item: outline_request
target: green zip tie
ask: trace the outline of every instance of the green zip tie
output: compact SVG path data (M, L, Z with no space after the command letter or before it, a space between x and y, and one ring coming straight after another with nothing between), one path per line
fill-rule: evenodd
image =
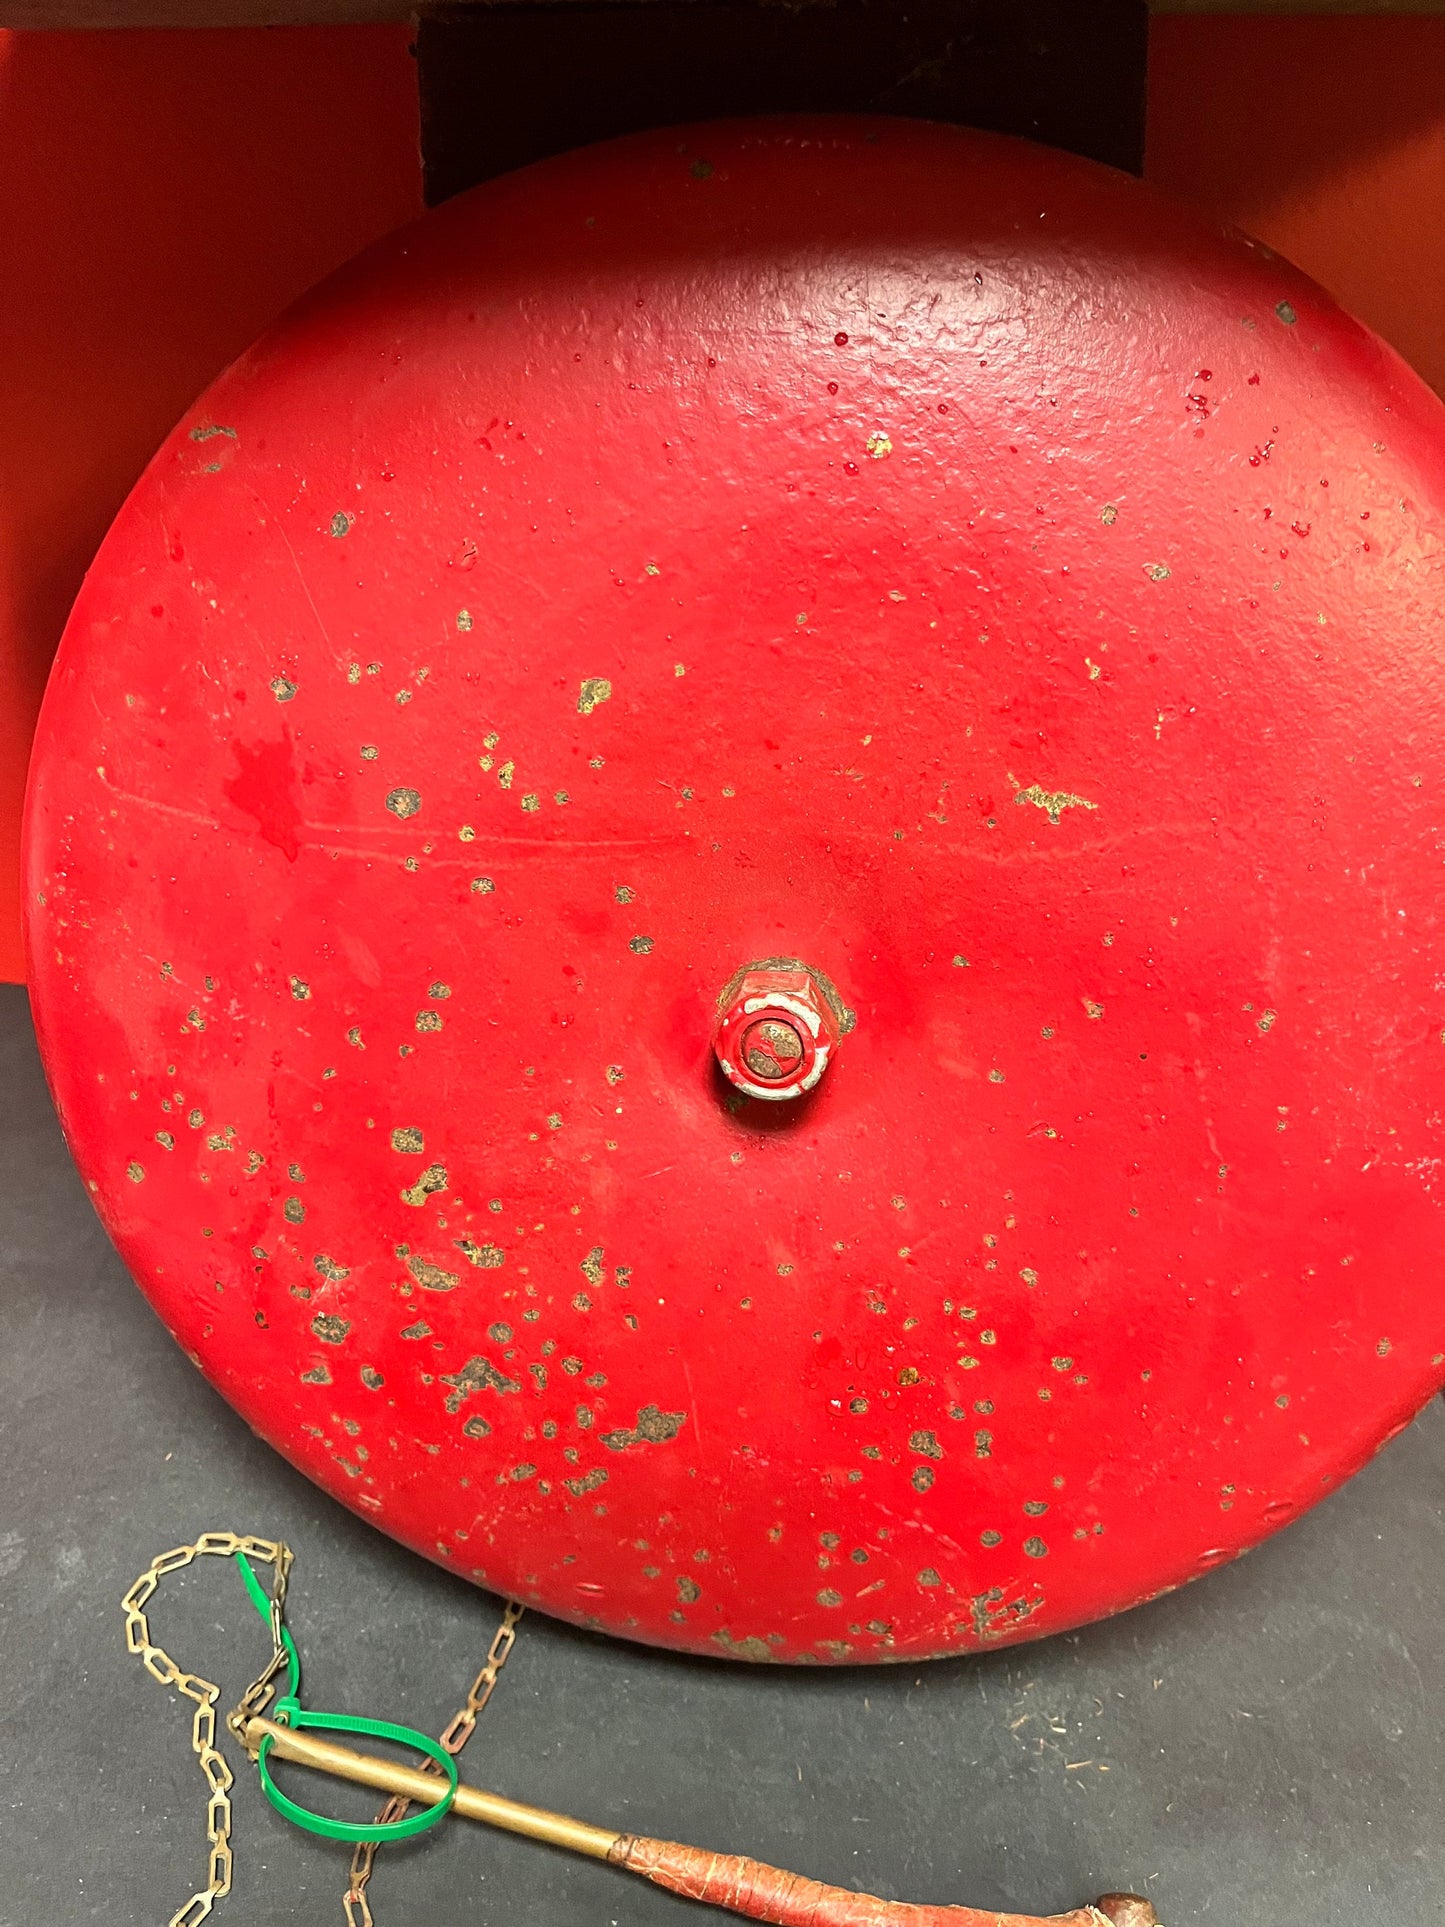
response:
M440 1821L451 1808L459 1783L456 1763L439 1742L413 1728L358 1716L307 1711L299 1706L300 1660L290 1631L283 1625L280 1632L288 1663L287 1691L272 1708L276 1722L296 1729L318 1729L369 1736L397 1743L428 1755L441 1769L447 1781L446 1794L433 1806L420 1808L415 1814L396 1822L361 1824L336 1820L301 1806L278 1788L267 1762L274 1743L270 1735L263 1736L256 1762L263 1793L276 1810L297 1826L316 1835L341 1841L378 1843L415 1837ZM267 1626L271 1625L271 1603L243 1554L235 1555L252 1604Z

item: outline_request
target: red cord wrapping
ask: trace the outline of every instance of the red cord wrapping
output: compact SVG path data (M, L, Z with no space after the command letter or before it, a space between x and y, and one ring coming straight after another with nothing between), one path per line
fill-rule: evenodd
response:
M1046 1927L1043 1918L953 1906L931 1906L897 1902L826 1885L741 1856L718 1854L684 1844L624 1835L608 1858L674 1892L780 1927ZM1047 1927L1109 1927L1108 1917L1091 1906L1047 1918Z

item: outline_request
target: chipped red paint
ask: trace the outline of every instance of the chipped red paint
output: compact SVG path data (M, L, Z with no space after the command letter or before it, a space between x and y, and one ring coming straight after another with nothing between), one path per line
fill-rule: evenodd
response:
M469 194L344 270L222 378L165 445L117 521L77 603L45 704L29 808L30 943L41 1041L70 1142L110 1232L175 1337L255 1427L338 1498L433 1559L576 1621L703 1652L822 1661L941 1653L1043 1633L1131 1604L1236 1555L1355 1470L1441 1383L1445 1325L1438 1275L1445 1193L1445 659L1441 650L1442 408L1390 353L1286 265L1102 168L1002 139L892 121L770 121L643 137L546 164ZM739 1101L712 1062L717 995L735 969L777 955L826 971L858 1021L816 1091L792 1105Z

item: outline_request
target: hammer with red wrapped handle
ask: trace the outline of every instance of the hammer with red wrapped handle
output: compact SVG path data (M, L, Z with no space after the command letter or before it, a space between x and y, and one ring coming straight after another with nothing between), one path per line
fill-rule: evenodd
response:
M459 1783L453 1802L454 1811L465 1817L619 1866L677 1893L779 1927L1160 1927L1152 1904L1136 1894L1109 1894L1064 1914L1040 1917L955 1906L929 1906L895 1902L826 1885L745 1858L598 1827ZM253 1755L269 1735L273 1755L429 1806L446 1797L447 1784L435 1775L384 1760L256 1716L243 1727L242 1739Z

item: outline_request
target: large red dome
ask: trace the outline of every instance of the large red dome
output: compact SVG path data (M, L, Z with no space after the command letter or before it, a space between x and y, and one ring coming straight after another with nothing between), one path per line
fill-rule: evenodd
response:
M110 1232L175 1337L257 1430L336 1497L433 1559L572 1620L697 1651L797 1661L923 1656L1041 1634L1129 1605L1235 1554L1352 1472L1441 1382L1445 1020L1441 406L1387 350L1287 265L1103 168L1001 138L890 120L780 120L673 131L596 148L495 182L441 209L328 282L214 385L160 452L110 532L72 616L43 713L28 812L30 943L41 1042L70 1142ZM836 1048L815 1089L775 1104L725 1082L712 1056L719 999L747 965L779 961L836 990Z

